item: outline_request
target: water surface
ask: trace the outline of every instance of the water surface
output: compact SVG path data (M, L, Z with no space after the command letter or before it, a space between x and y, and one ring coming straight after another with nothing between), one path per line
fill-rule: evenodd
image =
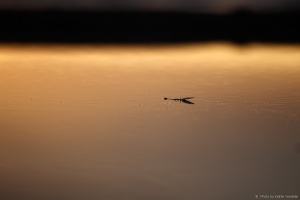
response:
M277 45L255 44L240 46L223 43L208 43L210 44L176 45L112 46L106 45L0 45L0 199L7 199L154 199L188 199L192 200L205 199L255 199L255 195L300 195L300 45ZM193 105L172 101L163 101L164 97L177 98L194 96Z

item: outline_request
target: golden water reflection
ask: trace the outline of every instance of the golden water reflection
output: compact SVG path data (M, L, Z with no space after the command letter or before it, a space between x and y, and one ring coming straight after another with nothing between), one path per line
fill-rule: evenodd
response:
M0 199L255 199L255 194L268 194L299 195L300 187L300 155L298 149L300 138L300 45L277 45L255 44L240 46L223 43L208 43L210 44L129 46L97 45L0 45L0 52L0 189ZM170 101L163 101L163 97L178 98L194 96L193 105Z

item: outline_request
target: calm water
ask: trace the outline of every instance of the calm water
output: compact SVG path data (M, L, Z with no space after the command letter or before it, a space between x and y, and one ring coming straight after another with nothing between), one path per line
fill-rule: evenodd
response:
M296 195L300 196L300 45L268 45L256 44L241 46L218 43L207 44L160 46L118 46L0 45L0 199L68 199L139 200L168 199L172 200L255 199L255 195ZM170 101L163 101L164 97L178 98L194 95L193 105Z

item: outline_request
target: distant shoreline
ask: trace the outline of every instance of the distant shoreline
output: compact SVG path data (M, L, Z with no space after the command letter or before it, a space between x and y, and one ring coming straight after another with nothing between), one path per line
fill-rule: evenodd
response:
M25 43L29 42L64 43L170 43L193 42L227 41L238 43L263 42L270 43L300 43L300 31L297 19L300 15L296 12L289 13L263 14L253 14L245 12L238 12L228 15L223 15L165 12L99 12L77 11L56 11L50 10L41 12L35 11L0 11L0 42L5 43L18 42Z

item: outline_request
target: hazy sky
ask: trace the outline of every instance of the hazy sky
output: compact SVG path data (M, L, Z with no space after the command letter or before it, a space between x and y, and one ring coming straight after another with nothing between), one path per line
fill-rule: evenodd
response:
M280 11L282 10L300 8L300 1L298 0L226 0L147 0L85 0L86 1L78 0L28 0L24 1L20 0L0 0L0 9L51 9L55 8L60 9L115 9L148 10L174 10L181 11L204 12L229 12L233 10L241 8L246 9L258 11Z

